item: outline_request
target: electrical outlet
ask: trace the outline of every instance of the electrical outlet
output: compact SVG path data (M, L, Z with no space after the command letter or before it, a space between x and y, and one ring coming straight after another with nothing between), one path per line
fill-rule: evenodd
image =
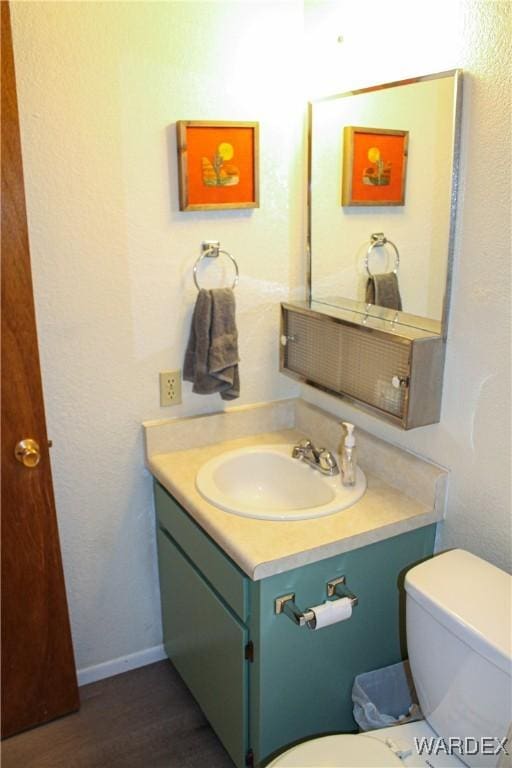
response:
M162 407L178 405L182 402L181 393L181 370L176 370L174 371L170 371L160 372L159 376L160 386L160 404Z

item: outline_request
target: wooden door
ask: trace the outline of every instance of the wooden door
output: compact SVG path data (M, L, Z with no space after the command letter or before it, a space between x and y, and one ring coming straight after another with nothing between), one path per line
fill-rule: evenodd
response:
M3 738L78 709L79 701L55 510L39 363L27 228L9 7L8 2L1 2L1 107L2 111L1 150L2 225L1 244L2 289L1 293L2 391L1 419L2 433L1 597L2 601L1 637L2 714L1 725ZM15 445L28 438L35 440L39 447L30 446L16 458Z

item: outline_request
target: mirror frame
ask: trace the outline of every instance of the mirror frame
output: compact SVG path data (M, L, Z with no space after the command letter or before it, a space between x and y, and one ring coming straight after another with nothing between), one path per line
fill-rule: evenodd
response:
M310 307L313 302L324 304L328 315L328 307L335 309L348 309L361 315L362 318L372 316L391 323L405 325L435 332L446 342L449 316L455 242L456 220L459 187L462 110L462 69L458 68L435 73L404 79L321 97L308 102L307 163L307 197L306 276L307 302ZM338 306L321 302L314 298L312 292L313 269L312 236L312 172L313 150L313 109L316 104L333 100L446 77L454 77L452 164L450 199L450 223L448 237L447 266L442 316L440 321L382 308L369 312L367 304L344 297L343 302Z

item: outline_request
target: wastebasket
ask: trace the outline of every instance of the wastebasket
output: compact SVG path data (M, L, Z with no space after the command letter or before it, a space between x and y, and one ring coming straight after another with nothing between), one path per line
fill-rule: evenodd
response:
M390 666L358 675L354 681L352 693L354 718L362 731L367 731L418 720L422 718L422 714L418 702L408 661L404 661Z

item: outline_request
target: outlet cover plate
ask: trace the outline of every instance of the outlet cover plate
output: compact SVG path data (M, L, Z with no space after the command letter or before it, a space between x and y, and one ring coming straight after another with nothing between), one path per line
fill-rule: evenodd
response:
M181 370L175 370L173 371L168 371L160 372L159 376L160 390L160 403L161 407L175 406L182 402L181 387Z

